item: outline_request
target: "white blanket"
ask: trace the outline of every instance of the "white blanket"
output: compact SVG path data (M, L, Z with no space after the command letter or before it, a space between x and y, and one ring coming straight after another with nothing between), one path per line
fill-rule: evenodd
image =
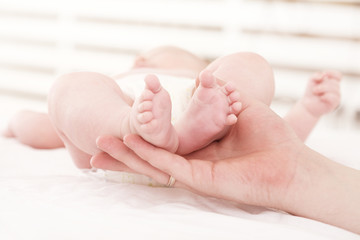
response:
M200 196L185 190L179 189L157 188L139 185L109 182L82 173L74 167L65 149L51 150L36 150L20 144L12 139L0 138L0 239L60 239L187 239L340 239L360 239L357 235L335 227L311 220L258 207L242 205L213 198ZM360 169L359 151L360 135L349 132L338 132L319 128L309 140L309 145L331 158L356 168ZM4 116L0 121L2 128L8 116Z

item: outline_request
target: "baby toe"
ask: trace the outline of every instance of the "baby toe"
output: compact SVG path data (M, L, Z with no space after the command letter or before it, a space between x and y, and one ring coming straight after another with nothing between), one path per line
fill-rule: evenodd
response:
M151 74L150 74L145 77L146 88L152 92L152 93L156 93L160 91L161 89L162 88L158 78L155 75Z
M200 84L201 86L206 88L210 88L215 86L215 78L210 71L206 70L204 70L199 74L199 78Z
M142 124L146 123L152 120L153 119L153 115L152 112L146 111L148 112L144 112L139 114L138 113L137 120Z
M237 122L237 118L234 114L230 114L229 116L228 114L225 125L233 125Z
M141 102L146 101L150 101L154 98L155 94L151 91L147 89L145 89L140 96L139 99Z
M233 93L234 93L234 92L236 89L233 83L231 82L227 82L223 87L223 93L224 91L225 95L229 95Z
M236 115L239 114L242 108L242 103L238 102L233 103L230 107L231 107L231 113L236 114Z
M153 106L153 102L151 101L145 101L141 103L138 106L138 111L139 113L143 113L143 112L152 110Z
M236 92L238 91L233 91L229 96L228 94L228 98L230 103L239 102L240 100L240 93Z

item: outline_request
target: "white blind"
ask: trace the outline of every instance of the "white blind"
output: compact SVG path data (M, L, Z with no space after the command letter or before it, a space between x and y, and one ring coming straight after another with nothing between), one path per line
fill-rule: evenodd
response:
M255 51L268 59L275 69L277 85L277 99L292 101L301 95L307 80L313 72L325 69L335 69L344 72L343 92L345 112L356 112L360 107L360 1L260 0L91 0L56 1L35 0L0 0L0 94L14 94L45 99L46 93L57 74L77 70L88 70L111 74L123 71L130 67L136 53L160 45L174 45L184 48L209 59L237 51Z

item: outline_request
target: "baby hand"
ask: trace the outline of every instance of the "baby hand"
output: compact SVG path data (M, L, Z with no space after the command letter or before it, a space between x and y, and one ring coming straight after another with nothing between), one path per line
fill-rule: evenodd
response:
M332 71L326 71L321 73L317 73L314 77L312 77L308 83L305 93L301 101L305 107L313 116L318 117L324 114L328 113L332 111L339 105L340 101L340 81L342 76L340 72Z

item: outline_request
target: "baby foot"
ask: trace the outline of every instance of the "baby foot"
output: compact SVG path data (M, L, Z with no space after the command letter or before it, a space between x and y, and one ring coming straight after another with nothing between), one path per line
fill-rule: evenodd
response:
M185 154L201 148L222 137L226 134L229 126L235 124L237 120L237 116L240 112L241 109L240 96L232 84L228 83L223 86L218 85L214 76L208 71L204 71L199 75L200 84L196 90L186 111L175 126L179 136L179 146L178 153Z
M158 78L154 75L148 75L145 79L146 86L141 96L136 99L132 107L130 118L130 125L134 132L140 135L145 140L154 145L170 151L175 152L178 146L178 138L174 128L171 123L171 100L168 93L160 84Z
M340 101L340 85L341 75L339 72L331 71L327 71L322 73L318 73L310 79L306 89L305 95L303 97L301 101L309 113L316 117L319 117L324 114L328 113L332 111L339 105Z

